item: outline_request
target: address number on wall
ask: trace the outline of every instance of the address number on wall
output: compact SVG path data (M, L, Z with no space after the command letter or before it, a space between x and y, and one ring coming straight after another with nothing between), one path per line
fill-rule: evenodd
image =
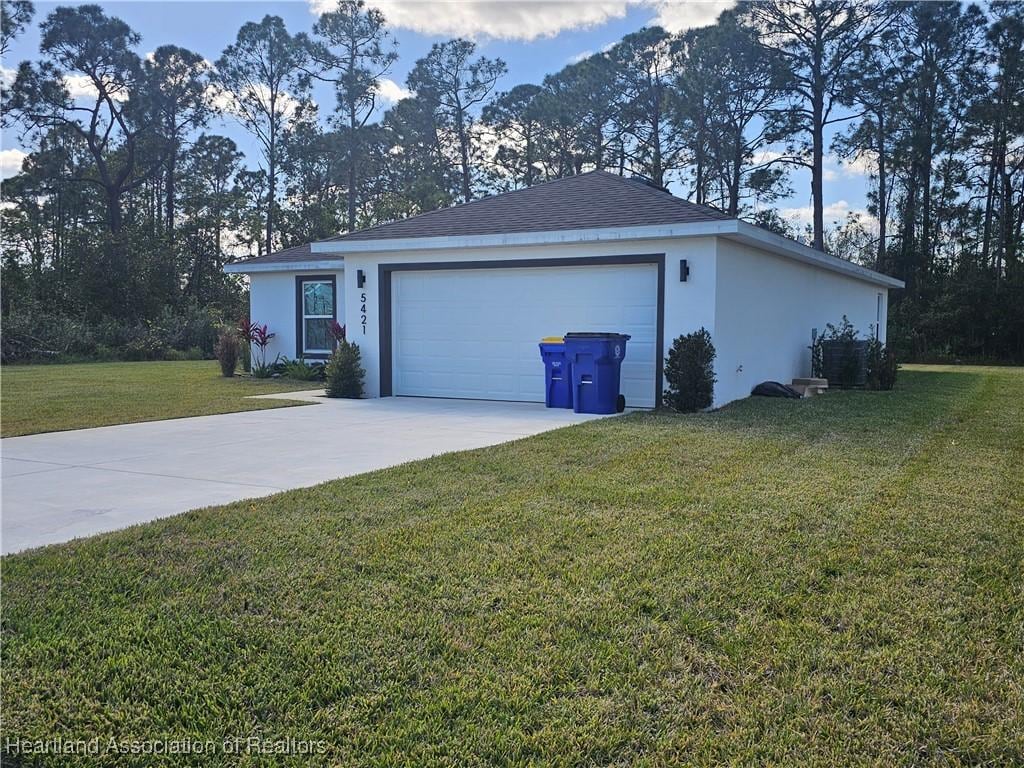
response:
M363 334L365 335L367 331L367 313L366 302L367 300L365 291L360 296L361 307L360 308L361 325Z

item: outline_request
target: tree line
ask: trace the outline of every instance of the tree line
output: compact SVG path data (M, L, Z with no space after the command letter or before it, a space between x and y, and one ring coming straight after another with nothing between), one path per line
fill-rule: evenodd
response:
M643 29L536 82L498 90L508 67L462 38L436 43L408 72L405 97L383 109L382 85L398 60L397 45L382 13L359 0L342 0L307 31L291 32L277 15L244 24L215 62L175 45L163 45L141 58L139 34L97 6L59 7L41 20L39 58L23 62L3 92L3 127L19 131L33 149L19 174L3 182L3 320L50 313L94 321L143 322L186 306L228 315L244 307L243 288L220 270L228 262L488 195L596 169L642 175L687 197L905 280L908 288L893 296L889 335L904 357L1024 360L1024 268L1021 251L1024 216L1024 5L996 0L983 7L956 2L866 3L855 0L764 0L724 12L715 25L673 34L655 26ZM868 218L826 222L827 164L837 160L864 170L869 180ZM780 216L775 206L794 192L794 171L810 182L811 222L804 232ZM3 51L34 19L29 0L3 2ZM222 117L235 120L251 135L259 157L245 157L233 140L211 130ZM310 96L317 82L329 84L336 102L316 105Z

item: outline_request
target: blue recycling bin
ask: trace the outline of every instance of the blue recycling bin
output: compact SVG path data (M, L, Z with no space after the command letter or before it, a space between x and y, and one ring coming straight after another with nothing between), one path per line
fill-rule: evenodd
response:
M565 344L561 338L549 337L541 341L539 345L541 357L545 367L545 405L550 408L573 408L570 366L565 353Z
M625 356L626 343L631 337L625 334L613 333L568 333L565 337L565 353L570 365L572 384L572 404L576 413L611 414L621 412L626 405L620 393L620 368Z

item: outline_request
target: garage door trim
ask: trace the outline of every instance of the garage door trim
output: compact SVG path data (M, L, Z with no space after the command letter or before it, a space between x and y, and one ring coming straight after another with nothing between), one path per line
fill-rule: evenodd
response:
M578 267L605 265L621 265L654 264L657 268L657 286L656 369L654 403L660 403L663 384L664 348L665 253L602 256L471 261L418 262L384 263L378 265L379 353L379 369L380 395L384 397L393 395L392 344L392 273L404 271L476 270L495 269Z

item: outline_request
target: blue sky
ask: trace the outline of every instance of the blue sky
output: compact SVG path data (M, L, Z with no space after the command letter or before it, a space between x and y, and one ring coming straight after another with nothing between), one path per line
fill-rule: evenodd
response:
M389 78L396 84L384 91L396 95L414 61L428 51L432 43L458 34L476 40L481 54L504 59L510 70L499 86L503 90L523 82L537 82L576 58L602 49L629 33L654 22L675 30L710 23L732 0L709 0L702 2L671 0L563 0L557 3L534 0L441 0L435 1L369 0L384 11L398 44L399 59ZM331 0L279 2L169 2L165 0L135 0L127 2L100 2L108 14L120 17L141 35L140 56L170 42L196 51L213 62L246 21L256 21L268 13L280 15L291 32L311 31L318 10ZM827 222L842 220L847 209L862 210L868 181L861 171L830 161L826 163L825 197ZM59 4L37 1L33 26L14 42L2 66L11 70L22 60L38 56L38 23ZM809 179L804 171L792 173L793 197L777 206L797 225L809 219ZM17 170L24 150L16 132L4 132L0 170L7 177ZM258 153L250 138L229 118L207 129L232 136L246 154L251 165L257 163ZM322 85L313 96L326 110L333 107L333 95Z

